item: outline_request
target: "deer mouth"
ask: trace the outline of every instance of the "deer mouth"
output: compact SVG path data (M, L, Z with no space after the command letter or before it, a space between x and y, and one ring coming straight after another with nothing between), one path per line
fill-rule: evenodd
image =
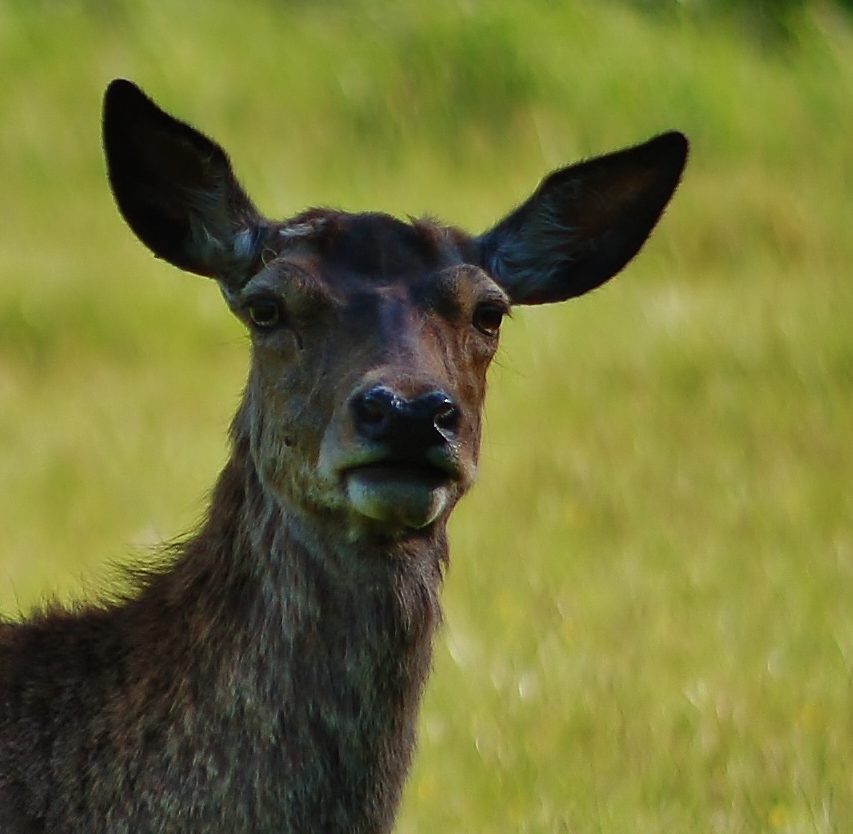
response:
M454 482L458 480L458 474L450 464L436 465L426 461L413 462L404 460L385 459L368 462L345 469L343 473L345 487L350 506L362 516L395 527L419 529L433 522L449 506L452 499Z

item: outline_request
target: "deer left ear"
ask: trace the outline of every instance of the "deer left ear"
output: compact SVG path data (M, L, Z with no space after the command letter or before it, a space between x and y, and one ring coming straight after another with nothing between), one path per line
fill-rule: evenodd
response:
M679 182L688 155L688 140L680 133L670 131L643 144L555 171L543 181L532 197L478 239L481 265L505 288L514 304L535 304L561 301L588 292L616 274L636 255L658 221Z
M105 94L103 116L103 140L111 188L122 215L140 240L157 256L182 269L217 279L226 287L240 284L249 268L256 263L268 223L257 211L235 177L227 154L217 143L193 128L162 111L134 83L119 78L110 84Z

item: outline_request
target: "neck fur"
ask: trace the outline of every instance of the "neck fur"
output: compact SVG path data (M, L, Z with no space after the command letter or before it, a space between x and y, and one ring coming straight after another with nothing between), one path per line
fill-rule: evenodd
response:
M448 551L443 527L402 540L351 543L290 512L261 482L249 453L247 438L235 430L234 450L213 491L209 513L199 533L184 545L172 569L149 579L141 597L131 607L135 635L164 634L156 670L151 667L150 639L142 638L140 668L160 681L167 668L181 681L202 681L205 691L192 693L192 720L171 730L197 746L199 733L209 739L208 755L230 771L224 785L252 780L244 813L260 816L281 831L321 830L378 832L390 830L413 749L417 715L431 660L431 640L441 618L438 595Z

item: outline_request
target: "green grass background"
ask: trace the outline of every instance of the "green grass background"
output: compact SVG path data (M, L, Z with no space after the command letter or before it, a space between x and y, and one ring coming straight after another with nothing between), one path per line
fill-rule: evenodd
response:
M314 204L432 215L477 231L529 194L545 171L571 160L631 144L672 126L688 132L694 147L684 183L652 241L625 273L603 289L571 304L519 311L507 327L491 386L480 483L452 520L453 563L444 594L447 616L423 713L420 745L398 832L848 832L853 830L853 488L853 233L853 34L849 20L829 4L804 5L785 40L771 45L733 18L644 11L614 2L442 0L83 2L0 0L0 610L12 617L47 599L78 600L111 585L115 562L145 558L149 546L192 528L226 452L225 430L239 397L247 361L246 341L210 283L154 261L122 224L107 190L99 146L99 97L112 76L131 76L168 108L220 139L261 208L280 217Z

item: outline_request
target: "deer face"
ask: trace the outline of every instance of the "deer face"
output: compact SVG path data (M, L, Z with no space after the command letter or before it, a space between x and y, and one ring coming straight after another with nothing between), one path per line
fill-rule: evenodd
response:
M244 321L252 337L254 358L249 388L252 447L259 473L288 504L307 511L344 513L350 530L396 532L424 527L447 513L474 480L486 370L496 350L500 323L510 304L507 294L482 270L465 262L460 247L465 238L430 224L405 224L386 216L315 212L272 230L267 239L263 267L228 297L232 310Z
M554 172L544 180L532 197L486 233L475 237L427 222L404 223L385 215L313 210L283 223L261 217L237 182L226 153L206 136L163 112L129 81L114 81L105 96L104 139L111 185L121 212L135 233L154 253L181 268L217 279L231 310L244 322L252 338L253 360L242 419L247 421L255 465L266 486L297 512L337 516L350 537L375 534L401 536L444 520L475 477L486 372L496 350L501 320L511 305L560 301L589 291L617 272L638 252L674 191L686 159L687 141L678 133L665 134L645 144Z

